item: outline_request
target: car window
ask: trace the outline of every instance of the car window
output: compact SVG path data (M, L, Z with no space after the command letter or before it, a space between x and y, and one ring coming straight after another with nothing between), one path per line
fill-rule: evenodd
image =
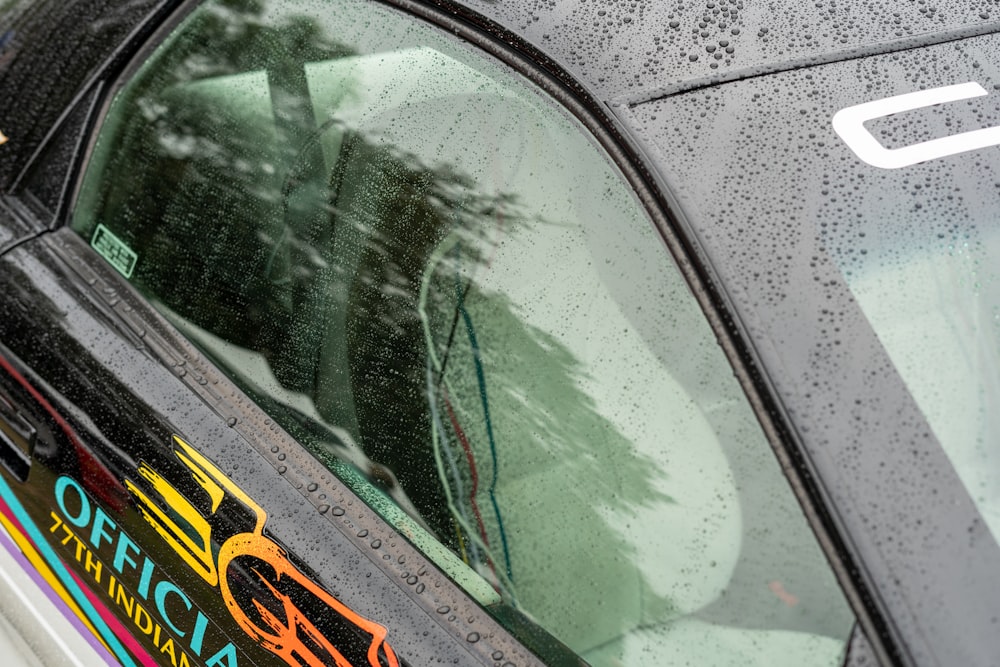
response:
M854 621L714 335L630 186L580 123L534 85L452 36L376 3L347 0L207 1L188 16L116 95L100 131L73 216L73 228L280 424L525 642L537 624L592 664L838 664Z

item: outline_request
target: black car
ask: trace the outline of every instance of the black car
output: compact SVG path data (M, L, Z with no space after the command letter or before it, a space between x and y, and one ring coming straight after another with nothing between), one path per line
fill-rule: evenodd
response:
M5 0L0 3L0 506L7 574L37 591L26 604L0 592L4 615L46 655L133 665L710 665L1000 665L1000 262L996 215L1000 194L1000 31L996 2L861 2L389 0Z

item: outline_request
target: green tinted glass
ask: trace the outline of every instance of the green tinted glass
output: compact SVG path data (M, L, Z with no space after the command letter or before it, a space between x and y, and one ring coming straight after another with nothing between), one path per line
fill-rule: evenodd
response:
M74 227L258 403L482 603L528 642L533 621L593 664L837 664L854 621L709 326L630 188L578 122L530 85L452 38L402 15L362 1L207 2L183 23L115 100L105 123L75 212Z

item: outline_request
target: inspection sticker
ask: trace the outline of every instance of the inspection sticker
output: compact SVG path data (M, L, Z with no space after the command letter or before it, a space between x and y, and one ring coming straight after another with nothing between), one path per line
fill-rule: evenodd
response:
M130 278L137 262L137 254L125 243L116 236L102 224L98 224L91 242L92 247L126 278Z

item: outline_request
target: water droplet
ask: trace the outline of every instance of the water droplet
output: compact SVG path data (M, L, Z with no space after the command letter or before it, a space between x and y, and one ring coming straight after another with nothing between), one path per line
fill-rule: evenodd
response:
M480 637L479 633L475 632L470 632L467 636L467 642L474 643L479 641Z

